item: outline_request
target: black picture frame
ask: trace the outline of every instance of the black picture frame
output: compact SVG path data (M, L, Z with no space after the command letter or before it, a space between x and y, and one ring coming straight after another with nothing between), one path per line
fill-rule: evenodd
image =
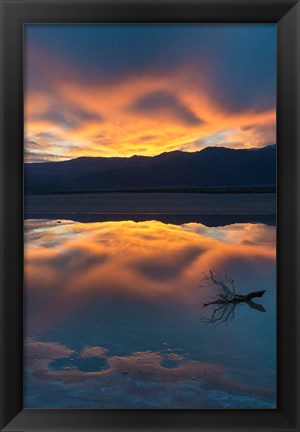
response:
M300 5L298 0L181 0L150 1L46 0L1 0L1 210L1 402L1 431L32 431L147 430L274 431L295 432L300 430L299 387L300 372L299 367L300 303L299 286L300 206L299 185L300 173ZM129 410L23 409L23 347L22 315L23 290L23 76L23 23L58 23L120 22L143 23L222 23L277 23L277 224L278 344L278 409L218 410Z

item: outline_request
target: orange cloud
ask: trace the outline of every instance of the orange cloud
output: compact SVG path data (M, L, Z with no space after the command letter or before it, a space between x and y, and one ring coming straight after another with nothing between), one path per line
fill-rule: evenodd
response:
M80 75L80 71L55 59L50 59L55 67L62 70L61 74L46 74L45 79L48 85L34 90L28 84L25 94L25 124L26 140L36 142L39 148L32 150L25 145L28 161L41 158L42 153L48 154L47 159L70 158L82 156L131 156L135 154L151 156L165 151L180 150L196 151L211 144L211 137L221 133L222 137L214 145L226 145L240 148L249 147L259 147L275 142L275 107L264 110L251 108L237 112L233 110L219 98L209 77L209 70L205 68L196 68L192 65L181 66L172 72L164 73L153 70L109 81L100 78L88 80ZM36 52L35 57L42 55Z

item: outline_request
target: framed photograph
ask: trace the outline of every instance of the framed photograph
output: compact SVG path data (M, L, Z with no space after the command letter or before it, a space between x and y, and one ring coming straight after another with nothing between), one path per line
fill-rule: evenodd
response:
M2 92L1 129L1 431L182 430L299 431L299 262L300 70L300 6L297 0L271 0L153 1L1 0L1 88Z

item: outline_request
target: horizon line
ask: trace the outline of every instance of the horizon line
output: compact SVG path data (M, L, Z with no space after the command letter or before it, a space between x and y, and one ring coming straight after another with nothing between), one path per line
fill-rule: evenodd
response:
M153 158L166 154L177 153L181 153L196 154L208 149L223 149L237 151L245 150L252 151L259 151L267 148L276 146L276 142L272 144L267 144L266 146L260 147L239 148L235 148L223 146L208 146L203 148L199 150L193 151L175 150L167 151L150 156L151 155L144 155L134 154L130 156L79 156L75 158L66 159L62 160L49 160L34 162L24 161L24 164L34 164L55 163L72 161L80 159L85 159L89 158L98 159L102 158L103 159L111 159L115 158L124 159L129 159L134 157ZM36 155L41 155L43 154L36 153Z

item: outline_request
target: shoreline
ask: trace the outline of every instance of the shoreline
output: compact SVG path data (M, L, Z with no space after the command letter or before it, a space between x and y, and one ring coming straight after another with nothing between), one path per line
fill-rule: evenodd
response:
M25 195L25 215L59 215L79 215L86 215L86 217L106 217L110 215L117 218L132 217L146 218L159 215L164 218L170 217L189 218L197 216L213 217L213 215L233 215L237 216L246 215L253 217L257 215L276 215L276 194L272 193L256 194L240 194L236 193L226 194L162 193L141 194L127 193L103 194L93 193L89 194L67 194L45 195Z
M158 193L166 193L170 194L177 193L210 194L229 194L233 193L244 194L251 194L256 193L263 194L276 193L276 186L250 186L248 187L223 187L185 188L160 188L138 189L111 189L97 190L75 191L62 191L40 192L35 192L31 193L25 192L25 196L55 195L63 195L96 194L104 194L127 193L147 194Z

